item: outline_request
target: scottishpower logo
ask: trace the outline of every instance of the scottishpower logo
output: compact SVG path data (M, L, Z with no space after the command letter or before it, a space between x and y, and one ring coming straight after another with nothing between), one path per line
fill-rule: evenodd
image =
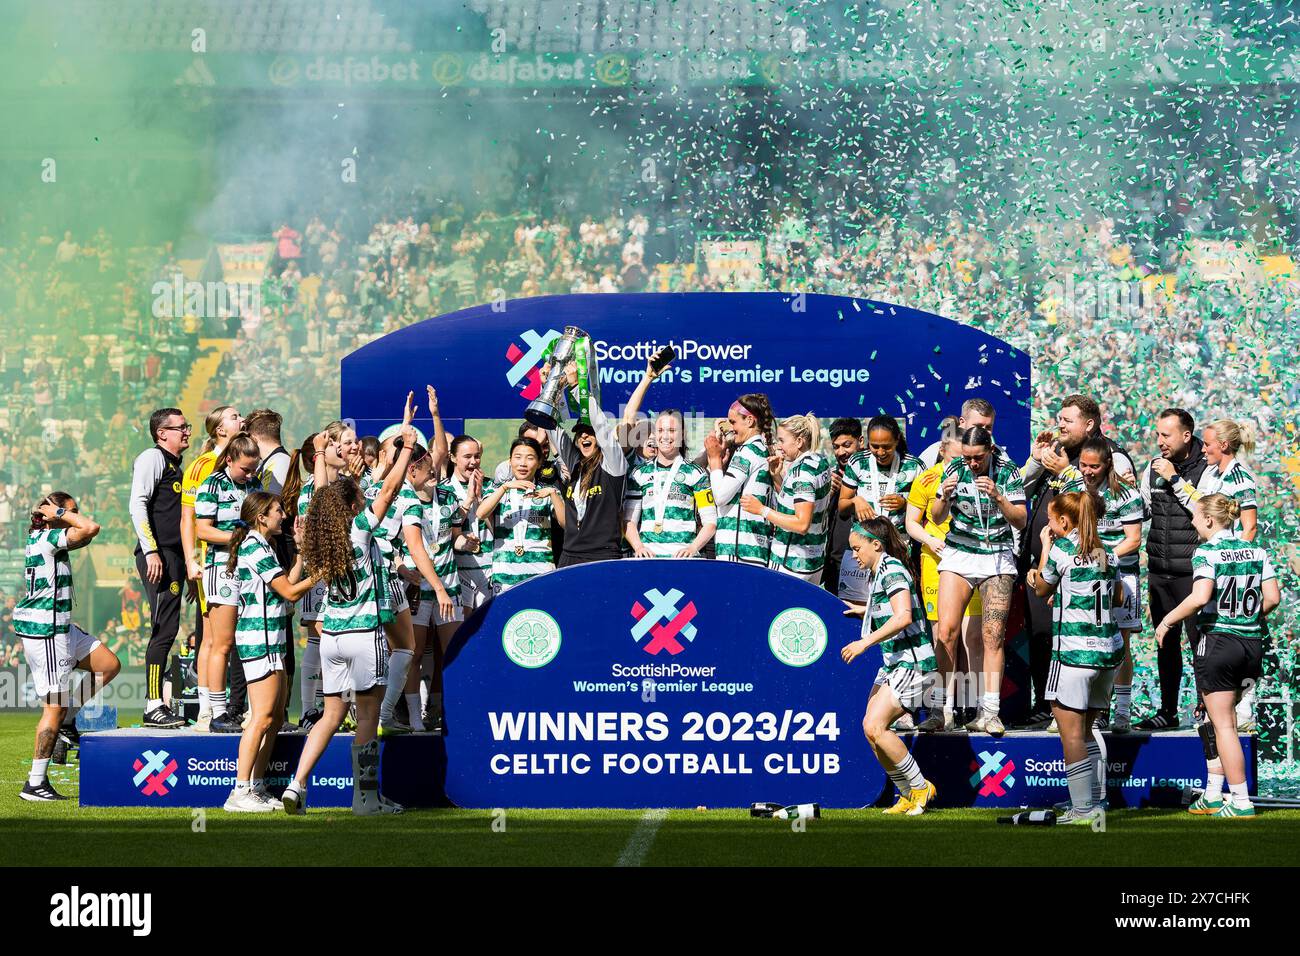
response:
M972 787L976 787L980 796L1003 796L1015 785L1015 779L1011 774L1015 767L1014 761L1007 758L1001 750L996 752L980 751L978 760L971 760L970 767L973 772L970 781Z
M531 401L539 396L542 384L539 367L543 353L549 345L561 337L561 333L552 329L540 334L533 328L522 333L523 349L515 342L510 343L506 355L511 365L506 377L510 386L520 388L520 396L526 400Z
M817 614L806 608L790 608L781 612L772 620L768 634L769 647L776 659L789 666L802 667L812 664L821 657L828 643L828 634L825 624Z
M178 763L164 750L153 751L145 750L140 757L135 759L132 766L135 772L133 783L146 796L166 796L169 792L169 788L175 787L178 781L176 773Z
M530 669L543 667L556 657L561 646L561 631L556 621L547 612L536 609L526 609L516 613L507 622L502 631L503 648L507 656L517 665Z
M688 643L693 642L697 634L695 626L691 622L698 612L692 600L683 607L678 606L684 595L680 590L672 589L664 593L655 588L644 593L643 600L635 601L631 609L631 613L636 622L631 629L631 635L646 653L654 656L665 650L671 655L676 655L685 649L684 640Z

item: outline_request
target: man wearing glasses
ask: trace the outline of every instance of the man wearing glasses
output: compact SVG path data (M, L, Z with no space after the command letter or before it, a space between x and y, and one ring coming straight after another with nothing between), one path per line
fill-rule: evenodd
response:
M185 720L171 711L162 701L162 674L179 627L183 590L186 580L186 569L180 534L182 455L189 445L192 428L178 408L161 408L151 414L149 426L155 445L138 456L134 462L129 510L138 541L135 551L136 565L144 585L152 616L152 630L146 653L147 690L143 726L155 729L174 729L184 726Z

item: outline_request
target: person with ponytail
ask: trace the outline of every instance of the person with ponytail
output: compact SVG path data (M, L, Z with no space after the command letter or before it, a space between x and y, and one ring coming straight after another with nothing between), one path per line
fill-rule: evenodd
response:
M821 426L819 419L810 412L805 415L788 417L780 422L777 431L776 446L784 461L780 486L775 495L774 508L770 508L753 495L743 495L741 507L747 515L756 515L774 527L770 552L769 567L798 577L819 586L825 565L831 501L831 466L826 456L820 452Z
M1105 810L1107 753L1105 741L1095 721L1109 706L1116 672L1124 657L1123 640L1111 609L1124 598L1117 560L1098 535L1097 518L1104 504L1089 491L1072 491L1055 495L1049 503L1048 522L1041 533L1043 544L1039 566L1028 571L1025 584L1043 598L1054 595L1054 640L1046 690L1061 737L1071 807L1056 822L1089 826Z
M759 392L739 396L728 411L727 422L734 436L735 449L724 469L724 443L715 433L705 438L705 449L715 501L719 512L718 528L715 537L716 558L723 561L740 562L766 567L770 561L771 539L770 525L761 515L746 512L740 503L745 496L751 496L765 507L771 507L773 479L769 449L773 441L774 416L767 396Z
M1124 642L1124 656L1116 675L1114 712L1098 718L1097 727L1123 734L1131 730L1131 685L1134 666L1130 648L1131 638L1142 630L1142 615L1139 556L1142 526L1146 516L1145 504L1131 474L1123 477L1116 469L1112 443L1099 435L1085 439L1078 452L1077 469L1070 465L1059 475L1064 481L1063 491L1089 491L1100 499L1103 511L1098 515L1098 534L1104 546L1110 549L1116 556L1124 600L1113 605L1112 612Z
M78 709L88 703L120 672L120 662L114 652L72 622L73 580L69 552L88 546L101 530L96 522L80 514L76 501L67 492L57 491L43 498L32 512L25 554L23 591L13 611L13 631L22 641L25 662L43 709L36 728L32 765L19 797L28 802L48 802L68 799L53 788L48 779L48 766L56 751L80 740L74 721ZM73 681L73 670L89 671L91 677Z
M684 421L680 410L664 410L655 418L653 455L633 469L629 476L627 495L624 504L625 536L635 556L659 558L696 558L716 531L717 514L708 473L685 458Z
M1210 493L1220 493L1234 499L1239 505L1240 517L1234 531L1241 540L1254 541L1257 534L1257 482L1255 476L1237 457L1240 451L1253 452L1255 446L1254 431L1251 425L1228 419L1220 419L1205 426L1202 435L1202 445L1207 465L1195 485L1185 479L1174 482L1174 490L1183 506L1190 508L1192 503Z
M286 574L273 546L283 530L287 515L279 497L265 491L253 491L244 498L236 526L227 545L226 572L238 578L240 600L235 635L235 650L246 680L250 714L239 745L235 786L223 807L228 812L269 812L283 807L265 788L264 775L284 714L288 696L285 663L290 611L294 603L316 583L302 578L302 560L300 554Z
M1255 542L1246 540L1234 530L1241 515L1241 503L1224 493L1211 493L1200 498L1193 507L1193 524L1202 542L1192 555L1193 585L1191 594L1166 614L1156 627L1156 639L1162 646L1177 623L1197 614L1200 639L1193 661L1197 686L1210 720L1199 727L1207 762L1207 784L1204 792L1188 807L1191 814L1246 819L1255 815L1247 784L1245 760L1240 743L1236 706L1243 691L1255 685L1260 677L1267 618L1280 604L1280 590L1274 566L1268 553ZM1222 792L1225 780L1230 791L1226 800Z
M466 616L492 597L491 578L493 537L490 524L476 515L484 484L482 465L483 445L472 436L464 434L455 437L450 444L446 484L455 494L460 511L458 518L462 531L453 542L460 587L460 600Z
M986 426L972 426L960 431L961 454L945 467L939 493L930 504L930 517L938 525L952 518L939 565L937 653L944 684L934 690L934 707L918 729L928 732L941 731L951 722L952 695L948 691L955 688L956 648L966 607L977 588L982 602L983 656L983 683L977 715L965 725L969 731L999 735L1006 732L999 715L1006 624L1016 572L1013 531L1025 528L1027 517L1023 484L1018 468L1001 454Z
M909 548L888 518L876 516L854 524L850 536L850 547L858 564L869 572L866 605L846 601L845 616L863 616L862 638L844 646L840 657L849 664L876 643L881 645L882 664L875 677L863 722L863 730L874 753L898 790L898 800L883 813L912 816L921 816L937 794L934 785L925 778L912 754L890 726L905 713L914 715L923 702L927 685L936 666L934 648L909 563Z
M317 485L317 466L323 464L323 483L330 483L344 476L359 479L364 470L364 462L355 430L341 420L334 420L304 443L299 459L307 465L308 477L299 487L294 503L297 523L303 522ZM301 598L298 611L307 639L302 661L300 729L308 730L323 713L324 698L321 689L322 666L320 658L321 620L326 594L326 585L322 582Z
M207 675L204 668L207 654L203 641L208 622L209 610L202 578L205 566L207 545L195 536L195 502L199 490L215 468L217 458L229 440L244 429L244 419L232 405L221 405L209 412L204 420L205 439L200 455L184 472L181 491L181 540L192 597L197 598L199 615L196 624L194 646L200 712L194 729L207 732L212 715L207 693Z
M387 670L384 628L393 618L381 556L374 537L405 480L417 437L411 422L414 416L413 392L407 395L400 433L402 447L373 501L368 502L357 481L348 476L325 484L312 495L301 537L304 563L308 573L325 581L328 588L322 618L322 684L325 703L321 717L313 724L296 770L281 799L287 814L303 813L310 774L347 714L350 699L355 702L357 727L352 747L354 789L353 812L359 815L401 812L402 808L378 793L379 712Z
M206 703L210 709L209 730L218 733L239 733L242 729L239 716L227 713L226 679L228 663L235 681L242 683L239 659L229 659L234 640L240 600L238 578L227 570L229 541L238 521L243 502L248 493L262 490L255 473L261 456L256 442L246 434L240 433L230 439L216 459L214 470L201 486L195 500L196 537L207 544L203 583L208 609L208 625L198 658L200 714Z

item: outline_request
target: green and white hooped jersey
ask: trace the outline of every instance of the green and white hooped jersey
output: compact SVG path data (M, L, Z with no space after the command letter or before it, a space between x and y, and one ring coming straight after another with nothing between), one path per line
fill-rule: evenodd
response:
M999 508L975 486L975 477L963 459L955 458L943 471L940 486L955 474L958 479L958 485L950 503L951 523L944 547L959 551L978 554L995 554L1013 549L1012 528ZM1025 504L1024 486L1019 469L998 453L989 474L1002 493L1012 504Z
M861 632L864 637L884 626L894 614L890 604L892 597L902 591L909 593L912 611L912 621L903 631L880 643L884 670L890 671L904 667L924 674L936 669L936 662L927 619L911 575L905 565L886 553L868 579L867 603Z
M235 636L235 644L241 661L258 660L274 653L281 654L285 651L289 606L271 586L271 582L286 573L267 541L258 532L250 531L239 547L237 569L240 601Z
M420 528L425 547L430 556L437 574L449 596L454 599L460 595L460 578L453 543L461 523L460 504L453 489L446 483L439 483L434 487L430 502L420 501ZM435 595L427 581L420 580L420 599L432 601ZM414 571L417 566L404 545L402 549L406 566Z
M410 526L419 526L421 522L422 503L410 482L405 479L375 532L376 545L385 559L390 561L403 549L401 545L404 529ZM363 495L368 504L377 499L383 483L370 483L363 488Z
M551 525L553 517L552 496L536 497L525 497L525 493L516 489L507 489L497 505L493 522L494 531L492 577L493 583L504 587L511 587L554 568L551 548ZM484 490L484 496L490 496L495 489L495 483L486 483Z
M244 501L248 493L261 490L260 482L254 477L242 485L236 482L222 469L213 472L199 488L195 499L194 518L211 520L215 529L224 532L234 532ZM225 565L229 555L226 547L208 542L206 549L205 566Z
M900 533L906 535L905 527L906 507L896 512L887 512L882 509L880 500L884 495L897 494L906 498L913 482L925 469L923 462L915 456L896 453L890 467L881 470L870 451L860 451L851 456L845 467L843 478L844 486L857 491L856 496L869 502L877 514L888 518Z
M1206 579L1214 582L1214 591L1211 599L1197 615L1197 624L1201 633L1217 632L1255 639L1264 637L1265 625L1261 610L1263 600L1262 583L1277 576L1268 553L1256 543L1244 541L1225 529L1220 531L1197 548L1192 557L1193 580Z
M655 557L671 557L693 541L702 524L717 523L718 517L708 473L702 468L685 460L679 455L672 465L661 465L655 457L633 468L628 478L624 511L625 521L639 515L637 529L643 544Z
M68 634L70 628L72 611L72 575L68 550L68 529L62 528L30 531L25 552L24 593L13 610L13 628L17 637L46 638Z
M1102 485L1101 496L1106 509L1098 519L1098 535L1104 547L1113 552L1124 540L1124 527L1131 525L1141 526L1146 516L1146 508L1140 490L1121 481L1121 491L1117 494L1111 491L1109 485ZM1117 557L1119 570L1125 573L1138 573L1140 565L1139 551Z
M770 567L805 574L812 574L824 567L828 535L831 483L831 469L827 458L820 453L808 451L786 466L781 487L775 495L775 511L780 515L794 516L796 503L809 502L813 504L812 520L806 533L797 533L773 526L774 539L771 546Z
M1042 573L1045 581L1058 586L1053 601L1054 636L1052 660L1068 666L1102 668L1117 667L1123 660L1123 635L1112 619L1112 596L1120 567L1112 551L1106 547L1106 567L1102 567L1095 556L1080 553L1077 531L1054 542Z
M309 508L311 498L315 488L314 475L310 475L305 480L302 485L297 501L297 513L298 517L302 517L306 515Z
M771 506L771 480L767 461L768 451L765 438L760 434L747 439L734 453L725 474L726 478L741 482L740 490L726 507L719 506L719 518L715 541L715 553L718 560L737 561L767 565L769 560L771 526L759 515L752 515L743 511L740 502L743 496L752 495L765 505Z
M1234 459L1226 472L1220 475L1217 466L1208 466L1217 482L1216 491L1235 500L1243 510L1257 508L1257 481L1252 472L1239 460Z
M386 580L382 572L383 559L375 542L375 533L379 523L368 507L355 517L351 526L352 566L345 577L328 581L322 617L322 631L333 634L375 631L393 618L385 592Z
M490 569L492 563L493 541L493 532L488 521L479 519L472 509L467 508L469 497L468 486L453 475L444 483L454 492L458 504L464 513L462 529L462 534L469 536L477 536L480 542L480 549L477 553L465 552L455 552L456 566L463 570ZM484 485L489 484L485 478Z

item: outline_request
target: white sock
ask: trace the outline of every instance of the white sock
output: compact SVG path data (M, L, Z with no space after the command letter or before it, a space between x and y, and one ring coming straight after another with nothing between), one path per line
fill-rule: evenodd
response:
M419 692L416 692L404 694L410 719L410 724L413 730L420 731L425 730L422 718L421 709L421 696Z
M321 688L321 679L320 644L309 639L304 650L299 668L300 694L301 709L303 713L320 708L318 698Z
M307 785L294 777L290 781L286 787L286 792L292 790L292 791L301 795L307 793Z
M161 707L162 705L162 700L160 699L149 698L147 699L144 711L147 714Z
M50 758L33 759L31 769L29 773L28 780L29 785L34 787L39 785L46 780Z
M209 689L208 696L211 708L212 719L217 719L227 714L227 693L225 689L218 691Z
M1229 790L1236 807L1243 809L1250 808L1252 805L1248 791L1247 783L1244 781L1239 784L1229 784Z
M906 783L910 790L920 790L926 786L926 780L912 754L909 753L897 766L896 771Z
M1000 696L998 692L987 692L981 695L980 708L983 714L987 716L998 716L1000 705Z
M208 689L203 686L198 686L197 691L200 717L207 716L211 716L211 703Z
M1205 798L1212 802L1222 799L1225 778L1221 771L1217 773L1211 772L1207 772L1207 781L1205 791Z
M1107 787L1106 764L1108 756L1108 751L1105 740L1098 728L1094 725L1091 738L1087 741L1087 751L1093 767L1092 794L1093 804L1099 804L1107 795Z
M1114 718L1130 717L1131 711L1132 684L1116 684L1115 689Z
M1091 760L1086 759L1066 765L1067 784L1072 808L1079 810L1088 810L1092 808L1093 768Z
M379 718L382 723L392 719L394 707L402 695L408 671L413 658L413 652L406 649L399 649L391 652L388 664L387 683L383 700L380 707Z
M236 780L235 790L238 792L246 792L252 789L250 781L246 780Z

